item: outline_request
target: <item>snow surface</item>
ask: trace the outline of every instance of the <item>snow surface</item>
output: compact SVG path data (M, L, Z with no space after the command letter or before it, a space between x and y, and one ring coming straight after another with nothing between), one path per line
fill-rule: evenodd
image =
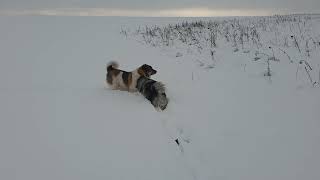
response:
M202 69L191 56L185 55L177 58L174 53L156 48L149 47L120 34L122 27L136 28L144 25L180 22L180 18L130 18L108 17L31 17L0 17L0 175L0 179L7 180L89 180L107 179L168 180L187 179L286 180L300 179L309 180L320 179L320 92L319 88L293 82L285 76L281 76L281 72L286 72L288 65L275 67L276 73L271 83L261 75L261 70L249 64L246 55L235 55L226 49L220 50L219 61L213 69ZM156 111L149 102L140 95L119 91L113 91L105 88L105 64L112 60L118 61L122 69L132 70L144 63L152 65L158 72L153 78L166 84L168 94L170 101L166 110L162 112ZM180 148L174 141L177 137L181 142ZM316 27L320 28L320 20L315 20ZM294 77L296 68L292 68Z

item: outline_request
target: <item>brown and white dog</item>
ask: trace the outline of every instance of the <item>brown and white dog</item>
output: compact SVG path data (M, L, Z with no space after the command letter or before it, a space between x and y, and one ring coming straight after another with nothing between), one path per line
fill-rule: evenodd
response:
M141 66L135 70L130 72L128 72L118 69L119 66L117 62L111 61L113 62L108 63L107 68L106 66L107 71L106 78L106 83L114 90L122 90L131 92L135 92L138 91L137 86L137 82L138 80L141 76L150 78L149 77L152 75L156 74L157 71L153 69L150 65L145 64Z

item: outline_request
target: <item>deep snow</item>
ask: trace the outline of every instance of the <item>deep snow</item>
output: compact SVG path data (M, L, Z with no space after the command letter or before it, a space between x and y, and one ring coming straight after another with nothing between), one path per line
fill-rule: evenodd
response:
M181 22L179 18L130 18L108 17L0 17L0 178L8 180L93 179L168 179L224 179L265 180L320 179L320 155L320 121L320 95L319 88L293 83L280 73L287 70L287 66L277 66L277 74L270 83L261 74L261 70L249 65L244 69L243 64L247 63L245 54L238 56L225 50L218 56L220 60L213 69L203 69L192 59L192 55L177 58L169 52L156 48L151 48L120 34L121 28L125 27L136 28L142 25ZM167 110L158 113L142 95L106 89L104 84L106 63L111 60L118 61L122 69L131 70L144 63L152 65L158 72L153 78L166 84L170 100ZM176 138L180 139L183 151L173 142ZM320 22L314 21L319 26Z

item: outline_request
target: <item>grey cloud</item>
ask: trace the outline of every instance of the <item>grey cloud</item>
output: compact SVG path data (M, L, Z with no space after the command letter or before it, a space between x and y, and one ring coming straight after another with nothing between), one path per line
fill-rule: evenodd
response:
M298 11L308 12L310 11L315 12L319 12L320 6L320 0L303 0L305 1L297 0L222 0L224 1L218 0L157 0L155 1L147 0L81 0L1 0L0 5L0 9L28 9L51 8L108 8L142 10L146 9L150 10L155 9L167 9L190 8L204 8L202 7L213 9L275 9L273 10L282 9L286 9L293 12Z

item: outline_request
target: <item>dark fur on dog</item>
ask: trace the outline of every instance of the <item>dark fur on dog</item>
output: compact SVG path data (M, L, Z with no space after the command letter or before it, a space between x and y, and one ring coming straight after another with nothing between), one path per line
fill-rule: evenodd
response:
M113 89L125 90L127 91L134 92L138 90L136 88L137 84L137 80L141 77L149 77L152 75L156 74L157 71L153 69L150 65L145 64L136 69L136 70L129 72L118 69L119 65L115 62L110 62L107 66L106 83Z
M168 99L165 92L165 88L163 84L154 80L151 79L144 76L142 76L138 79L137 84L137 88L142 95L144 95L145 98L148 99L155 108L159 108L162 110L164 110L167 106L169 100Z

